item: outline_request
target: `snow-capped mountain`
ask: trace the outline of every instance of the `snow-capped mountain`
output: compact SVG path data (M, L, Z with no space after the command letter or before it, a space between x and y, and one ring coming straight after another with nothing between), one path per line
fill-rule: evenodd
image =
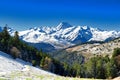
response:
M86 26L73 26L65 22L60 23L57 27L48 27L34 28L28 29L30 30L20 31L19 34L21 39L27 42L34 43L45 43L50 44L56 48L63 48L76 44L85 42L90 41L106 41L104 40L115 38L120 37L120 30L119 32L117 31L109 31L101 30L99 29Z
M29 43L36 44L38 48L41 44L40 43L51 46L53 47L53 51L55 47L56 50L57 49L64 48L77 44L90 41L104 41L112 39L119 37L120 37L120 31L114 31L116 30L111 31L107 31L96 28L94 28L86 26L73 26L68 23L64 22L60 23L57 27L39 27L31 28L27 30L23 31L19 31L19 33L20 39L21 39ZM13 29L9 29L9 31L13 36ZM37 45L38 43L40 45Z

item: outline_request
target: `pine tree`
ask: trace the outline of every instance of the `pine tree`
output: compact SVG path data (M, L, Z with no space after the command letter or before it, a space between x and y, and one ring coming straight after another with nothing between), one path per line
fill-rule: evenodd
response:
M35 66L36 66L36 60L32 60L32 65Z
M113 58L110 60L111 61L107 63L106 68L106 77L109 78L113 78L117 76L117 67L116 67L114 59Z
M8 40L10 37L9 33L7 27L8 29L8 25L6 24L4 28L2 34L3 32L3 38L6 40Z
M104 61L102 58L101 58L97 61L97 78L103 79L107 78L105 76L105 74Z
M120 55L120 48L115 48L112 56L113 57Z
M92 78L96 78L97 74L97 60L99 60L95 57L91 58L85 65L85 66L87 70L86 71L87 77Z
M9 44L8 44L10 37L9 32L7 30L7 26L8 28L7 23L3 30L2 35L2 41L3 51L8 52L9 50Z
M72 69L73 67L74 73L72 73L76 75L74 76L80 77L80 72L81 72L80 68L80 64L79 64L75 62L75 64L74 62Z
M14 42L14 46L18 46L20 43L18 32L16 31L13 38Z

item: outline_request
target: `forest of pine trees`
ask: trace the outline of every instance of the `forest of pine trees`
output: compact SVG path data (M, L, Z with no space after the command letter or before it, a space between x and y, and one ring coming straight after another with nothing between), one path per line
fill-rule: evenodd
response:
M25 60L23 61L27 61L31 63L32 63L33 66L39 66L45 70L47 70L54 73L61 75L65 75L63 74L64 70L63 65L59 62L50 57L48 54L42 52L42 50L37 50L37 49L33 47L28 45L28 44L23 41L19 39L19 35L17 34L20 34L16 31L14 34L14 36L10 36L9 32L7 31L7 27L4 27L3 31L1 32L0 33L0 51L6 52L7 54L11 55L14 59L19 58Z
M107 56L104 57L100 56L95 56L92 58L87 62L81 63L82 64L74 63L73 65L69 65L66 63L61 63L52 58L51 56L47 54L42 52L42 50L38 50L35 48L31 46L27 45L28 44L19 39L19 33L16 31L13 37L12 35L12 38L7 30L7 26L6 28L5 26L2 32L0 32L0 51L6 52L7 53L13 57L14 59L19 58L32 63L33 66L39 66L45 70L61 75L66 76L78 77L87 78L100 78L98 79L113 78L119 76L120 76L120 48L116 48L113 53L111 58L110 58Z

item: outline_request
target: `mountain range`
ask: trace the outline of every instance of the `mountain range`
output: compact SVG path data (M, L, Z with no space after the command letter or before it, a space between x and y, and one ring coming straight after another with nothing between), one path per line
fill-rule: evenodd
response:
M57 27L38 27L27 29L29 30L19 31L19 33L20 39L28 43L30 43L30 45L34 45L35 47L39 48L39 49L44 47L48 49L49 48L52 48L49 50L61 49L65 48L78 44L87 42L92 41L108 41L115 38L120 37L120 31L116 31L114 30L110 31L98 29L99 28L94 28L87 26L73 26L66 22L64 22L60 23ZM8 30L11 35L13 35L14 30L10 28ZM1 27L0 29L1 31ZM47 46L48 44L48 47Z

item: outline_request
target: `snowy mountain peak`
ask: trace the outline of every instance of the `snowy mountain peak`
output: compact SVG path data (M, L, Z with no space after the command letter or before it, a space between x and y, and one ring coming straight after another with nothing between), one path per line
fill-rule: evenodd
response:
M38 27L33 27L35 28L31 28L28 30L35 31L39 31L41 29Z
M83 26L82 29L86 30L90 30L90 27L88 26Z
M27 42L39 44L41 43L45 43L49 44L57 49L64 48L68 47L72 45L86 42L91 41L106 41L106 40L115 38L120 37L120 31L107 31L96 28L94 28L87 26L73 26L68 23L64 22L60 23L57 27L45 27L37 28L33 28L30 30L23 31L19 32L19 34L22 40L26 41Z
M67 27L71 27L73 26L66 22L62 22L57 26L57 30L64 29L69 28Z
M57 27L41 27L37 28L37 27L29 29L30 30L20 31L19 32L20 39L21 39L29 43L34 43L38 44L43 43L47 44L46 43L56 48L64 48L68 47L72 45L78 44L90 41L104 41L119 37L120 37L120 31L116 31L114 30L110 31L102 30L97 28L93 28L88 26L73 26L68 23L64 22L60 23ZM8 30L10 33L13 32L13 29L8 29Z

